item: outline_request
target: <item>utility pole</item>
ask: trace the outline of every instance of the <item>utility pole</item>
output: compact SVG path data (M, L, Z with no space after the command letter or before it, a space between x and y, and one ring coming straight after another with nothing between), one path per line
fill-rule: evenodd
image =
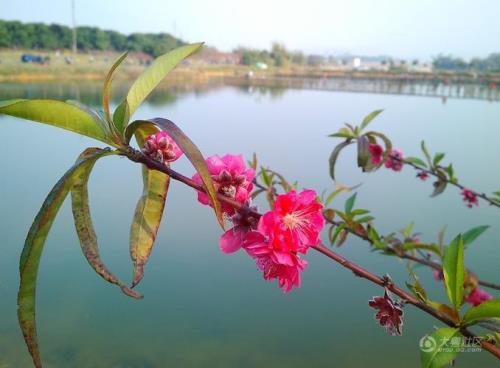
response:
M77 49L77 32L76 25L75 6L75 0L72 0L72 27L73 25L72 34L72 49L74 57L76 57Z

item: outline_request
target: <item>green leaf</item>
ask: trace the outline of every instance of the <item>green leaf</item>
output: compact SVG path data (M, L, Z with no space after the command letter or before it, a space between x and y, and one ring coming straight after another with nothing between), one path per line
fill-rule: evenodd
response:
M105 79L103 89L103 98L102 103L106 118L109 124L110 130L116 134L118 133L111 117L109 106L111 91L111 83L113 75L115 71L123 61L124 61L128 54L128 52L124 52L117 58L108 72Z
M107 136L104 130L95 119L93 116L73 104L55 100L33 99L35 100L13 100L12 104L7 101L0 103L0 113L24 119L43 123L67 130L90 137L108 144L114 145Z
M454 171L453 166L451 163L446 168L449 178L450 181L456 183L457 181L457 180L454 175Z
M338 138L354 138L354 134L347 128L340 128L338 132L336 133L330 134L329 137Z
M85 165L98 159L104 151L96 149L87 149L88 156L81 160L71 167L55 185L46 198L34 220L28 233L20 259L20 285L18 295L18 317L20 326L26 343L33 360L34 364L37 368L42 366L38 345L36 329L35 309L36 284L39 265L41 256L45 242L51 227L59 209L71 188L77 176L81 174L85 169Z
M460 336L460 331L456 328L441 328L435 331L430 335L425 336L420 340L421 362L423 368L439 368L444 366L451 362L458 354L462 345L454 346L449 343L453 341L453 337ZM461 345L461 338L460 343Z
M408 243L404 243L399 246L400 247L405 250L420 249L429 251L435 253L436 255L440 255L441 253L439 247L433 244L412 243L410 242Z
M445 153L438 152L440 153L436 153L433 159L433 165L436 166L438 165L445 156Z
M461 234L455 238L445 250L443 261L443 270L446 289L449 299L458 311L463 302L464 280L465 275L464 268L464 242Z
M363 215L369 213L370 211L366 209L356 209L351 211L351 215L354 216Z
M346 200L344 208L345 208L345 213L348 215L350 215L355 203L357 193L354 193L353 195Z
M414 227L414 222L410 222L405 228L401 230L401 234L406 238L409 238L412 234Z
M174 140L190 161L200 176L207 194L210 200L218 221L222 228L224 228L224 221L220 203L217 196L217 192L203 156L197 147L181 129L170 120L159 118L148 120L139 120L135 121L126 128L125 135L126 144L128 143L133 133L140 127L145 125L147 126L152 124L164 131Z
M363 223L369 222L375 219L373 216L365 216L356 220L355 221L360 224Z
M341 223L336 227L334 232L330 240L330 241L332 245L336 242L339 235L346 227L346 225L345 223Z
M371 156L369 150L369 143L367 137L363 135L364 136L360 136L357 140L357 161L358 167L362 168L364 170L368 163Z
M434 189L432 195L431 193L431 197L435 197L442 193L443 193L447 186L447 182L443 180L439 179L434 183L433 182Z
M404 161L411 163L415 165L423 168L427 168L427 167L426 163L422 160L416 157L406 157L405 156Z
M463 317L463 324L468 325L475 324L482 320L490 319L495 318L500 318L500 299L493 299L484 302L478 305L467 310Z
M352 143L353 142L349 139L337 145L332 152L329 159L329 169L330 175L333 180L335 180L335 172L334 174L335 169L335 165L339 155L342 150L343 149Z
M487 230L490 226L488 225L481 225L483 226L478 226L471 229L467 231L463 234L463 238L464 246L466 247L475 240Z
M149 170L144 166L142 167L143 181L143 192L141 197L137 204L130 232L130 254L134 264L134 274L132 284L134 288L144 276L144 267L149 259L157 234L161 221L168 192L170 177L164 173L154 170ZM157 128L153 126L142 126L142 129L137 129L135 133L138 144L142 147L146 138L157 131Z
M87 161L81 165L82 169L75 173L73 185L71 190L72 210L75 225L82 251L89 264L95 271L99 275L105 280L120 287L123 292L127 295L140 300L143 296L130 289L127 285L111 273L101 260L96 236L91 217L89 205L88 192L88 181L92 170L97 159L112 154L108 151L101 151L94 160ZM88 149L79 156L77 162L83 160L91 154L100 150L97 149Z
M382 109L378 110L376 110L368 114L363 120L361 124L361 130L362 130L384 110Z
M431 167L433 166L431 161L431 157L429 152L426 146L425 141L422 140L421 142L421 146L422 152L423 152L430 168Z
M261 176L264 183L267 187L271 187L272 185L273 174L269 175L268 170L262 167L261 168Z
M145 70L144 70L134 82L128 92L126 99L119 106L113 117L114 122L119 132L123 132L128 122L129 117L133 115L139 106L166 76L167 74L186 58L197 51L202 47L203 43L196 43L179 47L159 57Z

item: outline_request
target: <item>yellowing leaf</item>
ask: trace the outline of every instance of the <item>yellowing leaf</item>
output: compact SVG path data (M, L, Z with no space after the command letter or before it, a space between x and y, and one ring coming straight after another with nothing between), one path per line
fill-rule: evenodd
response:
M73 104L55 100L33 99L35 100L11 100L12 102L5 101L0 104L0 113L24 119L47 124L67 130L99 140L107 144L113 144L107 136L103 128L93 116Z

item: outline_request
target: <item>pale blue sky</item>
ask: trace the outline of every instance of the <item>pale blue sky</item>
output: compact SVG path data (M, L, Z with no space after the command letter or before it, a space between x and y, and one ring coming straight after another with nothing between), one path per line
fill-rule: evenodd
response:
M494 0L329 0L288 1L280 0L257 0L247 1L225 0L176 0L76 0L77 22L81 25L91 25L123 32L171 32L189 41L204 41L223 50L229 50L239 45L267 48L273 40L283 42L290 48L319 53L348 52L370 55L387 54L397 57L426 59L441 52L454 54L463 57L484 56L492 52L500 52L500 21L500 1ZM70 24L70 0L0 0L0 19Z

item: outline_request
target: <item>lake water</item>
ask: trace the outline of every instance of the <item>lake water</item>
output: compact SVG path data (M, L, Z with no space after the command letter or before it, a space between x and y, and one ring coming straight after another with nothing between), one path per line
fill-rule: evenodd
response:
M88 266L78 246L68 200L63 206L49 236L41 263L38 286L38 333L45 367L316 367L419 367L419 338L442 324L411 307L406 307L403 337L390 337L377 324L366 302L382 291L313 251L308 254L309 267L303 274L303 286L285 296L274 282L265 282L246 254L223 255L218 248L220 232L209 208L200 206L192 189L173 182L155 249L139 289L146 296L141 302L125 297L117 288L102 281ZM500 189L500 103L494 98L469 97L451 98L415 96L411 93L370 90L318 90L240 85L163 90L152 97L135 115L142 118L167 117L180 125L205 154L243 153L247 158L257 151L260 163L276 169L305 188L332 189L326 161L336 141L326 137L346 122L359 122L365 114L380 107L386 110L371 126L387 134L408 155L418 155L420 140L425 139L431 150L446 152L463 183L487 192ZM101 143L47 126L0 116L2 131L0 197L0 234L0 368L30 367L30 360L17 324L16 299L18 283L18 260L28 228L47 193L83 149ZM345 185L363 184L358 190L358 205L372 210L378 227L384 234L401 228L413 220L424 241L435 240L440 227L448 225L447 239L471 227L483 224L494 225L466 252L466 262L482 279L499 282L500 212L481 203L480 208L466 209L455 188L434 199L429 198L431 182L421 183L409 167L398 173L381 170L372 174L361 174L356 168L353 149L342 154L337 169L338 179ZM125 281L131 278L131 265L128 252L128 232L135 206L142 189L139 166L122 158L108 157L97 163L90 182L91 207L104 262ZM1 87L0 98L27 97L73 98L96 106L100 100L100 84L88 83L60 84L6 84ZM388 273L401 286L407 279L404 263L370 252L365 242L350 238L339 252L378 274ZM493 367L498 363L486 353L469 353L459 356L458 367ZM433 280L428 269L417 270L432 299L446 301L441 285ZM175 169L190 176L194 171L184 158L175 163ZM334 203L342 207L345 195Z

